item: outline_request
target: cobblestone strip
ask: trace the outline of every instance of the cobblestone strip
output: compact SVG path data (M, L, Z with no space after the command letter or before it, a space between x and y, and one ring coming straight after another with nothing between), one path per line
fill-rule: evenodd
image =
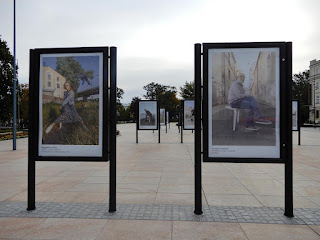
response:
M96 219L110 219L161 220L184 221L222 222L245 223L285 224L304 225L320 225L320 208L315 209L305 208L298 208L294 209L295 218L288 218L284 216L284 208L253 207L203 206L203 215L198 216L193 213L195 206L186 206L158 204L152 205L130 204L118 204L116 213L108 213L108 204L102 203L65 203L41 202L36 204L36 210L32 211L26 211L27 205L25 202L0 202L0 217L21 217L44 218L73 218Z

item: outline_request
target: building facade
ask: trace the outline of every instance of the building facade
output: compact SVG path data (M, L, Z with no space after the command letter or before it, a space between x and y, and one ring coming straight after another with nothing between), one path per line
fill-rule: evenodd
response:
M309 107L309 119L311 123L320 123L320 60L318 60L318 62L315 58L314 60L310 61L310 70L309 77L311 88L311 104Z
M239 70L238 69L236 61L233 52L223 52L221 53L216 53L212 54L212 77L212 102L213 106L220 105L224 105L228 104L228 92L231 86L232 82L236 79L236 75Z
M253 82L251 86L250 93L260 102L266 104L270 106L276 106L276 83L275 79L276 75L276 56L275 52L260 52L257 61L254 71L254 78Z
M64 84L66 81L65 77L64 77L60 74L51 68L49 67L43 67L42 83L42 87L43 95L42 94L43 103L54 102L58 103L62 103L64 95Z

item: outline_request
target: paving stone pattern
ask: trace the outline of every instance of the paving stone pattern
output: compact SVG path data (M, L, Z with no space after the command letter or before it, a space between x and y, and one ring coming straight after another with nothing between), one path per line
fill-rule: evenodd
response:
M26 211L27 204L24 202L0 202L0 217L14 217L47 218L71 218L96 219L149 220L189 221L214 222L243 223L287 224L292 225L320 225L320 209L300 208L294 209L295 218L287 218L284 214L284 208L260 207L240 207L212 206L203 206L203 215L199 216L194 214L194 206L185 206L161 204L148 205L136 204L118 204L116 213L108 213L109 205L104 203L65 203L41 202L36 204L36 211Z

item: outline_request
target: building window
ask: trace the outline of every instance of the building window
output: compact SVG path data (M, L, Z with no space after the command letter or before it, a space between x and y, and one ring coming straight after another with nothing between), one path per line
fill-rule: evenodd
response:
M319 82L316 82L316 85L315 90L318 90L319 88Z
M316 118L319 118L319 110L316 110Z
M316 96L316 104L319 104L320 96L318 96L320 95Z
M51 72L47 72L47 87L51 88L52 84L52 73Z

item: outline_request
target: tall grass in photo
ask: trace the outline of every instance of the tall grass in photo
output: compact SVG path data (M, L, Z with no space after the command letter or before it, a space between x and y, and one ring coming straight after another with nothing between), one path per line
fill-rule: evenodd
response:
M63 123L61 129L58 123L49 134L45 134L45 130L48 125L53 122L59 117L60 113L60 105L55 103L51 103L43 104L43 140L44 144L51 144L74 145L99 145L99 102L94 100L86 102L81 101L75 102L75 107L77 112L82 119L87 129L84 129L80 123Z

